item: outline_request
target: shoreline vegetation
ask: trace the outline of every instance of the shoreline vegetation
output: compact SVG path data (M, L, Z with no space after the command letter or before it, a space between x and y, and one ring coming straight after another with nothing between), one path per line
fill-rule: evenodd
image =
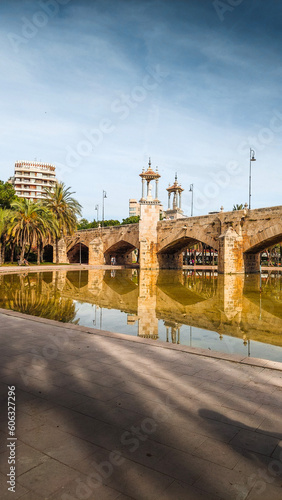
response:
M9 187L9 199L4 199L0 198L0 265L6 261L22 263L36 260L38 264L49 259L44 256L44 249L52 243L54 244L55 258L56 263L59 263L59 241L62 237L73 234L77 228L78 221L77 217L81 215L82 207L78 201L72 197L73 193L62 182L57 182L56 186L52 189L46 187L43 193L44 197L39 200L35 200L17 197L13 188ZM7 189L0 180L0 187L5 188L4 192L7 194Z

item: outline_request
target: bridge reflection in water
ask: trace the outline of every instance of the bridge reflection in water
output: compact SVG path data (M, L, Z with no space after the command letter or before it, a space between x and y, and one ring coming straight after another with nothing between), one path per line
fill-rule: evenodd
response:
M105 270L59 271L0 276L0 307L14 309L25 313L49 318L148 338L248 355L282 361L282 275L216 275L211 273L167 270L157 271L128 270Z

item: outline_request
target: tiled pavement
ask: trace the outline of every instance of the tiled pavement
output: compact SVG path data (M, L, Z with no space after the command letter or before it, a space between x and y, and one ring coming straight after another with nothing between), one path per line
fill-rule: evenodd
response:
M124 500L128 499L153 500L220 500L282 500L282 364L238 362L203 355L203 350L197 356L184 348L120 335L96 333L92 330L2 311L0 315L1 340L0 369L1 378L0 447L0 481L1 499L40 500L44 499L59 500ZM7 385L16 385L16 493L10 493L7 489Z

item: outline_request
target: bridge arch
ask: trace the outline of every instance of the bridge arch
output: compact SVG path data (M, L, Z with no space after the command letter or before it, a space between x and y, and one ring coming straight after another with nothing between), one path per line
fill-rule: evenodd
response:
M89 248L83 243L78 242L70 248L67 252L67 256L69 263L79 263L88 264L89 260Z
M267 248L281 242L282 240L282 223L276 225L257 232L257 234L248 240L249 241L245 244L244 253L256 253L261 252Z
M250 273L255 272L259 272L260 268L260 253L267 248L272 246L278 243L282 242L282 222L273 226L268 227L258 232L252 237L246 240L243 250L244 266L245 272Z
M108 247L104 252L105 264L111 264L111 258L114 257L117 265L132 264L133 257L132 252L138 248L131 243L125 240L121 240Z
M183 258L182 254L185 249L190 248L199 243L202 243L214 249L214 250L218 250L218 245L213 238L206 237L202 240L194 237L183 236L173 240L171 237L171 241L158 250L158 259L160 268L181 268L183 265Z

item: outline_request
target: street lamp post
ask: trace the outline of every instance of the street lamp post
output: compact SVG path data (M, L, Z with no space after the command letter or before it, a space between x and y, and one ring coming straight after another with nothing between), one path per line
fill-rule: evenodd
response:
M99 204L97 204L95 205L95 209L97 212L97 225L99 221Z
M192 193L191 208L191 217L193 216L193 184L190 184L190 187L189 192L190 192Z
M102 202L103 200L102 207L102 228L104 225L104 199L107 198L107 194L106 191L103 190L103 195Z
M250 149L250 159L249 176L249 209L251 209L251 165L252 161L256 161L255 155L255 151L251 148Z

